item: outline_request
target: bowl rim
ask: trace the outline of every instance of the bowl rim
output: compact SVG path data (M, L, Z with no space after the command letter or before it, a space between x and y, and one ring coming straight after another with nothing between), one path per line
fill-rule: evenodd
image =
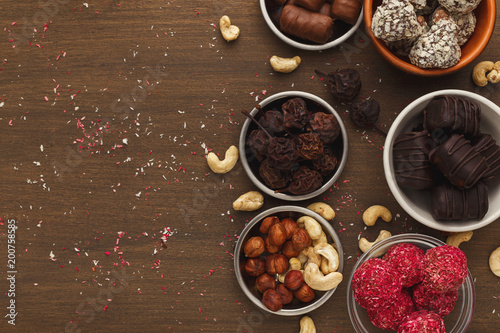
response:
M240 256L243 246L243 241L252 228L264 218L271 215L284 212L294 212L310 216L318 221L322 226L322 228L326 229L332 238L336 246L337 251L339 255L339 267L337 271L342 273L344 266L344 254L340 239L331 224L324 218L310 209L298 206L286 205L271 208L260 213L251 220L244 228L239 237L234 250L234 268L238 284L248 298L257 306L262 310L272 314L284 316L293 316L302 315L312 311L318 308L326 302L333 294L338 287L327 291L320 298L313 303L305 305L304 307L297 309L284 309L274 312L266 308L259 299L252 294L243 279L240 264Z
M247 117L244 122L240 132L239 145L239 156L245 172L252 182L255 185L262 191L267 194L278 199L289 201L301 201L313 198L328 190L340 177L347 162L348 156L348 138L347 131L341 117L331 105L321 98L313 94L302 91L286 91L274 94L262 100L259 104L262 108L276 100L286 97L299 97L311 100L319 104L334 115L338 121L343 142L343 151L342 155L339 159L339 164L337 170L328 181L319 188L313 192L301 195L295 195L283 193L277 193L268 187L257 178L252 171L248 162L245 149L248 130L252 120ZM259 111L255 106L250 113L253 117Z
M495 213L488 217L483 219L471 226L466 225L460 226L454 226L446 225L446 221L428 220L419 215L406 201L401 194L403 191L397 184L394 173L394 168L392 160L392 147L396 137L396 132L401 124L409 113L417 106L425 101L429 101L434 97L440 95L455 95L460 96L481 102L498 114L500 115L500 107L488 99L475 93L463 90L453 89L445 89L436 91L423 95L412 102L401 111L392 124L389 130L384 144L383 163L385 177L391 192L401 207L412 217L419 222L433 229L448 232L460 232L476 230L485 226L500 218L500 209L496 210ZM490 209L493 208L490 203Z
M375 46L375 47L385 60L403 72L419 76L428 77L433 77L447 75L457 71L468 65L478 57L487 46L493 34L496 21L496 0L485 1L487 6L490 6L488 12L488 17L484 18L488 21L485 38L481 39L479 44L470 54L461 57L460 61L455 65L449 68L443 69L423 69L403 60L392 53L382 41L375 37L371 29L372 19L372 6L373 0L364 0L364 19L365 31Z
M374 253L389 244L397 244L405 242L414 242L430 246L434 245L434 247L445 245L447 244L436 238L425 234L411 233L404 233L402 234L394 235L375 244L365 253L360 256L356 262L349 277L347 288L347 308L350 320L353 327L357 333L369 333L359 319L358 312L356 309L354 295L352 289L352 279L357 268L368 259L372 257L378 257ZM452 333L466 332L472 320L475 307L475 291L474 280L469 269L464 283L460 287L462 290L462 295L466 295L465 290L468 290L468 302L464 315L466 319L462 322L459 320L449 332Z
M330 42L319 45L311 45L303 43L298 42L288 37L277 28L272 21L267 11L266 0L259 0L260 6L261 11L268 26L275 35L284 42L294 47L305 50L312 51L319 51L328 49L340 45L352 36L360 26L363 19L363 7L361 7L360 13L356 22L345 34L334 40Z

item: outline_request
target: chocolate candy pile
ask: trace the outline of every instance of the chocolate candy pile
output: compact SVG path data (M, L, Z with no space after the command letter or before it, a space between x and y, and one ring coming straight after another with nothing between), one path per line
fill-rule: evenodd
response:
M355 24L359 16L362 5L362 0L267 0L266 5L271 17L278 28L284 33L305 41L321 44L328 42L343 35L351 26Z
M384 41L388 47L394 51L398 56L408 57L412 64L421 68L448 68L454 66L461 58L461 46L465 44L474 31L477 21L473 11L481 1L479 0L383 0L382 4L377 7L372 19L372 31L374 36Z
M297 98L281 99L272 103L264 111L260 109L255 118L245 111L241 111L252 119L255 125L249 128L249 134L246 141L247 155L251 168L264 184L277 192L288 192L295 195L301 195L313 192L322 186L334 173L337 168L338 161L337 156L341 156L343 147L339 124L335 116L316 103Z
M395 175L398 185L404 188L420 190L431 189L431 204L433 217L437 220L453 220L482 219L488 211L488 184L500 174L500 148L490 134L480 133L480 118L481 112L479 104L459 97L446 95L434 97L424 110L424 116L423 127L417 131L402 133L396 138L393 148Z
M352 288L356 302L367 310L368 316L373 325L383 329L396 331L400 333L419 332L428 332L445 333L443 317L447 316L453 309L458 298L458 289L463 284L468 273L467 266L467 260L464 253L456 247L445 245L429 249L425 252L417 246L410 243L400 243L390 247L382 259L378 258L371 258L360 265L353 275Z

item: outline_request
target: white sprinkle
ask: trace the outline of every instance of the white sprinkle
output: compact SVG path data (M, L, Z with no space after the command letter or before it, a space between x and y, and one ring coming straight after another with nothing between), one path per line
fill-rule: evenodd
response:
M44 150L44 148L42 144L40 147L41 152L45 151Z

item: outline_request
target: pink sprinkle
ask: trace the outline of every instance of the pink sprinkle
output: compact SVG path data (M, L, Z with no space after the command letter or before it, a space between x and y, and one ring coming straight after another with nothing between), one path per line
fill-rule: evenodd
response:
M107 251L104 253L108 256L112 253L109 252Z
M43 98L47 101L49 101L48 97L46 96Z

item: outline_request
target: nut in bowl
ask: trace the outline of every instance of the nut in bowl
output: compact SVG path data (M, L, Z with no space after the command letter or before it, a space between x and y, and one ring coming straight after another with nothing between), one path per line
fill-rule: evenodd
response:
M399 234L377 243L359 258L354 267L348 283L347 292L348 311L353 327L357 333L384 333L403 325L414 318L416 313L422 317L429 316L435 327L426 331L456 333L466 332L472 320L475 303L475 293L473 279L467 268L465 255L457 248L446 245L438 239L423 234ZM398 303L394 307L383 302L384 297L380 293L388 292L392 291ZM447 266L457 274L452 278L442 276L440 280L433 278L447 273L444 269L440 271L435 269L434 265ZM389 279L400 273L402 277L398 285ZM377 283L363 287L362 281L377 279ZM443 292L434 290L435 287L450 289ZM443 263L448 256L452 256L455 260ZM374 270L381 274L370 274ZM415 331L424 332L423 327ZM455 265L459 260L461 265Z
M364 7L365 29L376 49L390 64L403 71L412 74L422 76L440 76L452 73L466 66L479 56L489 42L494 29L496 17L496 5L495 0L478 0L462 2L441 0L440 4L447 5L445 9L437 7L437 1L380 0L364 0ZM395 25L388 29L378 29L386 24L387 19L393 22L404 22L407 26ZM468 12L469 8L462 9L455 8L455 4L478 5L472 12ZM414 36L408 37L400 34L407 30L414 32ZM376 9L385 6L384 14ZM418 6L423 3L427 6Z
M441 90L423 96L411 103L401 112L393 123L386 138L383 159L385 176L392 193L402 208L417 221L431 228L447 232L461 232L473 230L486 226L500 217L500 210L494 209L500 205L500 183L496 174L499 169L490 157L500 153L500 149L495 142L500 142L500 107L482 96L462 90ZM443 122L449 111L455 114ZM488 154L484 148L488 146Z
M280 206L264 211L251 220L244 229L239 238L235 248L234 265L238 283L247 296L256 306L270 313L285 316L303 315L318 308L328 300L334 293L338 284L342 282L343 260L343 250L338 237L328 221L316 213L306 208L294 206Z
M248 118L244 123L241 130L239 142L240 159L247 174L253 183L262 191L267 194L280 199L292 201L306 200L318 195L329 189L340 176L347 161L348 145L347 133L341 118L331 106L320 98L309 93L297 91L289 91L273 95L265 99L249 113L244 111Z
M339 45L344 42L354 34L362 22L363 17L362 0L339 0L335 1L317 0L259 0L262 13L267 24L274 34L284 42L294 47L301 49L314 51L328 49Z

